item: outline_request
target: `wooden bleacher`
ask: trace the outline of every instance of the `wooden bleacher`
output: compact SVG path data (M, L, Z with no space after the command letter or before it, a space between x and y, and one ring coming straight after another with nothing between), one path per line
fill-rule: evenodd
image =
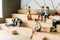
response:
M27 15L28 14L12 14L12 18L18 17L19 18L23 19L24 20L28 20ZM31 15L31 18L34 19L38 19L38 16L40 15Z
M44 37L47 37L48 39L49 40L60 40L60 34L58 33L47 33L43 32L45 33L41 32L37 32L33 34L33 36L32 40L43 40Z
M60 32L60 24L58 24L57 27L57 31Z
M6 23L0 24L0 26L2 29L0 30L4 30L10 35L11 34L12 36L12 31L15 30L19 33L19 35L19 36L18 36L17 34L17 38L21 37L20 35L23 35L28 37L26 38L30 38L32 34L32 31L34 30L32 30L35 26L36 21L35 23L34 19L38 19L38 15L36 15L39 10L31 10L31 16L33 20L28 20L26 12L26 10L21 10L23 9L20 10L19 8L18 13L14 13L12 14L12 18L5 18ZM52 15L51 15L50 14L49 19L48 18L46 22L41 22L40 20L40 24L42 27L41 31L45 31L43 32L37 32L33 34L33 36L32 40L42 40L44 36L45 37L48 37L50 40L60 40L60 35L51 34L50 31L50 27L52 27L52 20L54 16ZM9 29L5 24L12 24L12 19L14 18L17 17L23 20L24 23L23 24L21 27L17 27L16 25L16 27L12 27L12 25ZM60 34L60 25L57 25L57 30ZM52 14L55 12L54 10L50 12L52 12ZM44 33L44 32L48 32L49 33ZM60 11L58 11L59 12L60 14ZM20 40L22 38L19 39ZM14 39L15 39L15 38L14 37ZM51 38L52 38L53 39L51 39ZM56 38L57 39L55 39L55 38Z
M18 13L22 14L26 14L26 10L24 9L18 9ZM39 9L31 9L31 14L37 14L39 11ZM55 15L53 14L57 11L60 15L60 10L50 10L51 14L51 15Z
M18 13L22 14L26 14L27 12L27 10L23 9L18 9ZM31 14L37 14L39 10L32 9L31 12Z

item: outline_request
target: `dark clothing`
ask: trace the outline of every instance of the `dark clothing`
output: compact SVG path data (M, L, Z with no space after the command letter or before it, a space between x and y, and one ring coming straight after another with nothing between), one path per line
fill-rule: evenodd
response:
M14 22L15 20L14 18L13 23L15 23L17 25L19 22L20 26L22 26L20 25L24 22L20 19L18 17L16 22Z
M55 29L57 26L55 25L60 24L60 21L55 21L57 22L52 21L54 22L52 23Z
M49 16L48 15L44 15L44 18L49 18Z
M41 13L42 16L46 15L44 14L46 13Z

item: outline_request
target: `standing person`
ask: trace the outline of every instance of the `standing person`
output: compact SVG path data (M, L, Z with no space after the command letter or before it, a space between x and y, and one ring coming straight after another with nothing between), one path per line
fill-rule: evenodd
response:
M41 19L42 17L41 22L43 19L43 17L45 13L44 8L44 6L42 6L40 10L41 16L42 16Z
M27 10L27 12L28 16L27 14L28 20L32 20L31 15L31 7L29 6Z
M49 18L50 12L49 7L46 7L45 11L44 20L45 22L47 18L48 20Z

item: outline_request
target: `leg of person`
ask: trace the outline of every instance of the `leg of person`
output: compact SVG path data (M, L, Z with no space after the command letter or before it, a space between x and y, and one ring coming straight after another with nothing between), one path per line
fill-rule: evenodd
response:
M49 15L47 15L47 19L49 19Z
M24 21L20 21L20 26L22 26L23 22Z
M17 26L17 21L16 24Z
M46 15L46 20L49 19L49 15Z
M53 22L52 24L55 29L56 29L56 22Z
M32 34L30 38L31 40L33 36L33 35L36 31L37 30L33 31L32 30Z
M49 20L50 13L48 13L48 18Z
M46 15L44 15L44 23L46 20Z
M42 19L44 22L44 17L45 13L42 13Z
M43 15L41 13L40 18L41 16L41 21L43 21Z

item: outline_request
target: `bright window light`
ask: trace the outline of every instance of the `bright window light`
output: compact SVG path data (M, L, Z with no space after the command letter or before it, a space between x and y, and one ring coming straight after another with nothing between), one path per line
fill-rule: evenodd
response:
M0 18L2 18L2 0L0 0Z

